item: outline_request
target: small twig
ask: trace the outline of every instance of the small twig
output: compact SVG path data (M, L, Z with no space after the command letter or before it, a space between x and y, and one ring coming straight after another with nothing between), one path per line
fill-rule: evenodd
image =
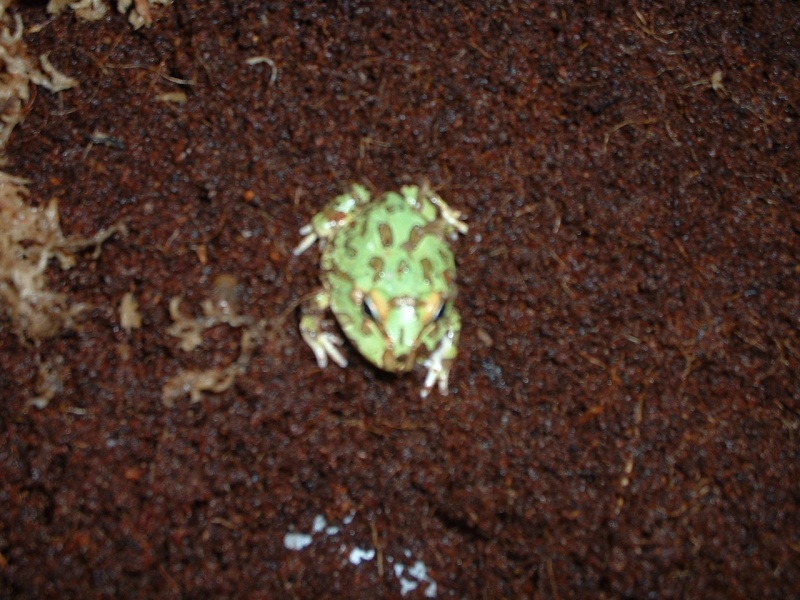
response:
M376 552L377 566L378 576L382 578L384 575L384 571L383 556L382 549L379 543L378 536L377 528L374 522L370 521L369 525L370 525L372 540Z
M656 123L660 119L653 118L648 119L630 119L618 124L606 133L603 146L603 153L607 152L608 143L611 136L618 131L628 126L635 125L648 125Z
M552 593L554 600L559 600L558 590L555 579L553 564L552 559L548 558L546 562L546 566L548 578L550 583Z
M271 69L271 75L269 81L270 86L274 85L277 80L278 74L278 69L274 61L270 58L266 56L257 56L246 59L246 64L253 66L258 64L265 63L269 65Z
M161 77L169 81L178 85L182 85L191 86L196 85L196 81L192 80L183 79L167 75L162 73Z

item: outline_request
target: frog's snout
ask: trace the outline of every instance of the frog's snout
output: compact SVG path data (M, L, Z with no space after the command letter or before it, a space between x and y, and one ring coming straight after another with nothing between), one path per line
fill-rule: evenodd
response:
M410 353L399 355L394 355L390 352L387 352L385 356L385 366L387 370L394 372L403 372L410 371L414 365L415 353Z

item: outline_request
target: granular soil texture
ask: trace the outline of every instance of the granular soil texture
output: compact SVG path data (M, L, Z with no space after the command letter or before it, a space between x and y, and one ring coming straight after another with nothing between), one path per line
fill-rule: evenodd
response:
M73 326L48 339L25 339L6 314L0 321L0 598L791 598L800 590L800 217L798 206L800 7L795 1L739 2L451 3L187 1L152 7L153 25L133 32L122 14L84 23L68 11L48 17L41 2L10 9L24 18L28 48L81 82L78 88L53 94L40 89L8 147L7 172L28 178L34 206L58 198L64 235L83 237L123 224L97 251L80 251L73 269L49 268L49 286L84 308ZM463 331L448 394L419 398L422 369L400 376L382 373L345 345L350 367L320 369L298 333L298 303L318 285L319 253L292 254L301 226L352 181L384 190L424 178L469 219L470 233L455 243Z

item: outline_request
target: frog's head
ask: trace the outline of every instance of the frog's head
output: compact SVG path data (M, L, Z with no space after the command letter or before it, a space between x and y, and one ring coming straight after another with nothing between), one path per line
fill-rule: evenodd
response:
M402 372L412 370L420 348L432 349L445 330L441 325L442 318L447 312L449 304L444 296L438 292L432 292L419 298L404 296L388 298L378 289L373 289L361 297L362 319L357 331L345 331L362 354L377 366L390 372Z

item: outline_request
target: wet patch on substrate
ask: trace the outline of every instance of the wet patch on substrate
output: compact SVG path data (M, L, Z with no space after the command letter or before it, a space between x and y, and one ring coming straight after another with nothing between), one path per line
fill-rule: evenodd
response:
M22 9L30 48L82 82L78 89L53 95L42 90L10 142L8 172L29 178L34 203L58 197L64 233L85 237L122 220L128 232L106 241L99 257L85 252L71 271L50 270L51 287L88 306L78 329L38 343L22 342L4 319L0 336L0 473L0 598L90 597L625 597L786 598L800 589L800 214L798 210L800 10L792 1L755 5L644 3L638 9L613 3L590 9L553 3L384 9L356 2L310 4L189 1L154 10L155 26L133 33L119 14L91 24L46 16L41 6ZM349 368L320 370L297 332L296 303L317 285L316 253L292 257L298 228L351 180L389 189L426 175L449 203L469 215L470 233L456 244L464 328L448 396L417 397L422 372L400 377L378 373L348 347ZM187 353L170 334L169 299L181 295L183 311L198 317L219 276L232 277L239 311L264 325L246 370L224 391L163 403L163 384L181 371L225 368L239 357L241 331L225 323L203 330L202 346ZM119 304L129 291L137 299L142 328L121 328ZM48 373L58 391L43 410L27 405Z

